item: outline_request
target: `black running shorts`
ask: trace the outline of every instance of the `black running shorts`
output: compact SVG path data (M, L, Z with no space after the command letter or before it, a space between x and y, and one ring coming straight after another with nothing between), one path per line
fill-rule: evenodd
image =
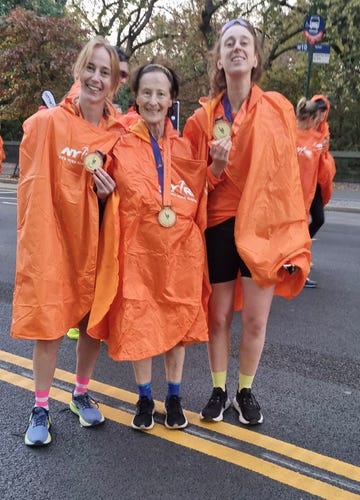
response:
M236 280L239 270L242 277L251 277L251 273L239 255L236 248L234 236L235 216L217 225L206 229L205 234L207 249L209 273L211 283L219 283Z

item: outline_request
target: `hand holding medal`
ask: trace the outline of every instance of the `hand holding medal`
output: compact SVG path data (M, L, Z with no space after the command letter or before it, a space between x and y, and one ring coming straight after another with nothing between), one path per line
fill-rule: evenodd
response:
M86 155L84 158L84 165L87 171L91 172L92 173L97 169L103 167L105 154L104 156L100 151L96 151Z
M209 145L210 154L212 161L211 169L213 173L216 177L220 177L223 171L227 164L229 155L231 149L232 143L231 138L232 137L228 136L223 138L211 141Z
M95 185L95 190L97 195L100 200L105 201L110 194L114 191L115 187L115 183L111 176L101 167L103 167L106 155L105 155L100 151L97 150L88 154L84 158L84 164L85 168L88 172L92 173Z

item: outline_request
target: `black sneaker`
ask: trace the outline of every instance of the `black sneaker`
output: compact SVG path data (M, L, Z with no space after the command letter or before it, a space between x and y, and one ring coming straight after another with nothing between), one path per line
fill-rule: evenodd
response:
M263 416L261 412L260 406L249 388L244 388L239 392L237 392L236 396L233 400L233 404L235 408L239 414L239 421L246 425L254 425L259 424L263 422Z
M151 430L154 426L154 420L153 416L155 411L155 407L153 399L150 399L143 395L136 404L136 414L133 419L131 426L135 429L142 430Z
M200 418L207 421L212 421L219 422L223 420L223 415L224 411L228 409L231 403L228 398L227 391L223 391L220 387L215 387L209 400L207 404L201 412L200 414Z
M165 410L166 414L165 421L165 426L169 429L181 429L185 428L188 424L187 419L183 412L181 404L181 398L175 395L166 398L165 405Z
M317 282L313 280L312 280L309 278L307 278L305 284L304 283L304 288L317 288Z

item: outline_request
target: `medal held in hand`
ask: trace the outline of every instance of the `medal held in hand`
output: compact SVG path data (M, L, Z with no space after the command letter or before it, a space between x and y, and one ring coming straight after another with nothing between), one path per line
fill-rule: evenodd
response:
M213 138L216 139L221 139L227 137L231 135L231 127L229 123L225 120L224 119L220 119L216 121L215 122L213 129Z
M84 165L86 169L90 172L92 172L98 168L102 167L104 162L104 158L102 154L98 151L96 151L86 155L84 158Z
M176 222L177 217L175 211L169 206L164 206L160 211L158 214L158 218L159 224L163 227L168 228L174 226Z

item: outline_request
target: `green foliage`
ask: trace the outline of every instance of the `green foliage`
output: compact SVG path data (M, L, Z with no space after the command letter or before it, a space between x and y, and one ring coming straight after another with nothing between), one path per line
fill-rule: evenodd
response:
M95 0L91 3L86 0L44 0L15 2L11 0L2 0L0 12L7 13L12 6L20 4L47 16L68 10L93 34L102 34L124 49L133 68L156 57L165 58L180 75L181 125L198 105L199 97L208 93L207 59L209 44L213 41L220 26L229 19L243 17L251 21L257 30L264 54L265 73L260 85L265 89L279 90L294 104L307 92L308 54L296 50L296 42L305 42L303 27L305 16L315 11L326 20L326 33L322 43L331 44L330 64L311 64L310 94L321 93L329 97L332 107L330 114L331 149L358 149L360 133L360 12L357 0L268 0L264 1L254 0L184 0L180 2L153 0ZM0 61L4 83L0 80L0 119L16 119L27 114L37 106L40 90L47 87L54 91L58 99L64 94L71 79L71 67L81 39L86 37L73 22L72 29L67 23L71 21L64 16L57 28L53 17L47 17L49 30L35 17L26 22L14 18L11 27L3 28L0 21ZM117 101L124 111L132 97L128 86L120 90Z
M20 7L34 12L40 16L63 16L65 11L66 0L10 0L2 0L0 7L0 16L6 16L13 8Z
M133 99L131 90L129 86L130 85L125 85L120 88L120 89L117 95L114 100L114 103L118 105L123 113L126 113L129 108L133 103Z
M18 8L11 11L6 19L0 32L0 65L2 69L2 78L0 84L0 121L24 119L36 111L41 102L40 97L43 90L48 89L53 92L57 100L60 100L69 88L72 82L72 66L85 38L86 33L77 26L70 18L46 17L40 17L33 12Z

